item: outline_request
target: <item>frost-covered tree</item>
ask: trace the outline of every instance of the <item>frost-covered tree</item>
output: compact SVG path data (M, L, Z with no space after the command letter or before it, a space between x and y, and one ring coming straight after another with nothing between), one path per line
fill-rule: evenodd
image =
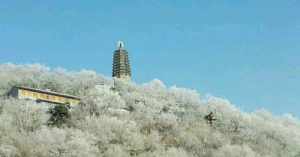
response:
M77 72L69 71L59 68L53 70L45 66L37 64L27 65L1 64L0 69L0 157L80 157L84 156L93 157L124 157L128 156L141 157L238 157L300 157L300 123L298 119L290 115L276 116L265 110L260 110L250 113L242 112L227 100L210 96L202 96L197 91L178 87L166 87L163 82L157 79L142 85L119 80L112 80L89 70L84 70ZM53 108L53 104L39 103L29 100L19 100L7 97L7 93L14 86L24 86L43 89L49 89L53 91L74 95L83 98L80 104L69 109L68 124L60 127L48 126L51 115L48 111ZM211 111L216 119L210 126L204 118Z

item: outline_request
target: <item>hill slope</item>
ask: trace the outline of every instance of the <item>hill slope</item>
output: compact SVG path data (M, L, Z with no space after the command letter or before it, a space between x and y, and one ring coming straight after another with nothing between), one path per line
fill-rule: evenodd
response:
M149 157L183 157L187 156L198 157L300 157L300 121L290 116L277 117L266 111L259 111L252 113L243 113L233 106L229 101L214 97L200 97L196 91L176 87L166 88L160 80L155 80L143 85L116 81L115 90L111 89L113 82L110 80L91 71L70 72L60 69L51 70L41 65L23 65L5 64L0 66L0 95L5 95L13 85L21 85L51 90L79 96L83 99L83 103L70 110L71 117L63 127L59 128L46 126L50 115L46 112L51 105L44 103L36 103L32 101L17 100L1 96L0 101L0 157L7 157L78 157L124 157L128 156ZM211 127L204 118L210 111L214 112L217 120Z

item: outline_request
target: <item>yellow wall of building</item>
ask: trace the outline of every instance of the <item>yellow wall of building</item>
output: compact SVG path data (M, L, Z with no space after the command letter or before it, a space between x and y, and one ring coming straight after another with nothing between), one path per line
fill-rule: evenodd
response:
M72 105L75 104L79 104L80 102L81 101L76 99L70 98L69 98L61 96L54 95L43 93L41 93L33 91L23 89L19 89L19 97L22 98L27 98L37 100L42 100L57 103L61 103L66 104L68 103Z

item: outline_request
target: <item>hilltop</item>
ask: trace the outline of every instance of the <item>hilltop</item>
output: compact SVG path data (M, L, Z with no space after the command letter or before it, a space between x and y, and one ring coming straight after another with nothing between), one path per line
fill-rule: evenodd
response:
M7 157L87 157L127 157L131 156L144 157L255 157L300 157L300 121L290 115L280 116L274 116L269 111L261 110L251 113L246 113L241 111L227 100L211 96L203 96L194 90L176 87L166 87L163 82L157 79L145 84L140 85L132 82L120 81L114 82L109 78L92 71L84 70L77 72L60 69L52 69L38 64L28 65L2 64L0 70L0 157ZM50 116L48 110L53 105L45 103L39 103L29 100L18 100L5 96L11 88L17 85L45 89L77 96L82 98L82 104L70 108L70 119L61 127L48 126L47 122ZM215 114L216 120L212 125L208 124L204 117L211 111Z

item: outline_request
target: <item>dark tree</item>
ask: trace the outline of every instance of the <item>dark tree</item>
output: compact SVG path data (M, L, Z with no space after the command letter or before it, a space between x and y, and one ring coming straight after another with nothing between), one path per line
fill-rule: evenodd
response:
M213 125L213 121L216 121L217 120L214 115L213 112L210 112L209 114L204 117L204 118L208 123L211 127Z
M60 127L64 124L66 124L66 123L70 118L70 111L69 113L70 106L67 104L58 104L56 105L47 112L50 114L51 114L51 116L48 122L48 125L51 126L55 126Z

